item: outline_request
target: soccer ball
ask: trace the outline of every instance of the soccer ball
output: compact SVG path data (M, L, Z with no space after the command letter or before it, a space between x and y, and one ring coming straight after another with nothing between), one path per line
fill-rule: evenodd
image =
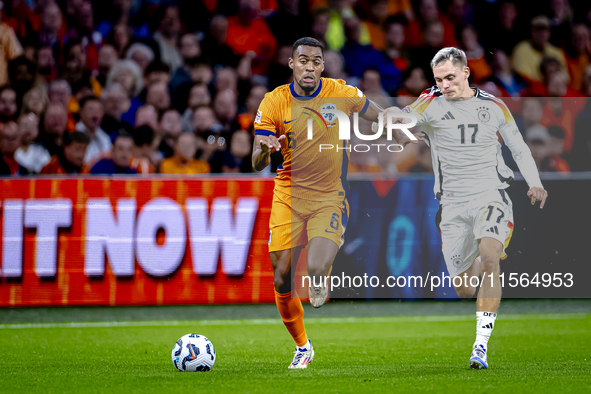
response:
M200 371L209 371L214 365L216 358L215 350L213 344L204 336L192 333L185 335L178 340L173 347L172 352L172 360L175 367L182 372L187 371L191 372Z

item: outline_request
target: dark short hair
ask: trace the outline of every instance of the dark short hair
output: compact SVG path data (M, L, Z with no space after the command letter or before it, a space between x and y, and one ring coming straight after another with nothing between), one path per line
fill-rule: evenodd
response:
M160 61L156 60L149 63L145 70L144 75L146 76L153 72L161 72L170 73L170 67L166 64Z
M322 53L322 57L324 57L324 47L322 43L316 39L311 37L304 37L299 39L293 44L292 51L292 56L294 55L293 54L299 46L305 46L316 47L320 48Z
M102 104L101 100L97 97L93 95L92 96L88 96L81 99L79 103L79 107L81 111L87 103L90 102L95 101L101 104L102 106Z
M547 77L547 70L549 66L554 65L559 66L561 69L562 65L559 60L555 57L551 56L545 56L540 63L540 70L541 74L545 77Z
M173 107L169 107L161 110L158 113L158 122L161 122L163 117L167 112L174 111L178 113L180 117L180 111Z
M151 127L147 125L143 125L133 130L132 137L133 135L134 144L139 147L145 145L150 145L153 143L155 136L155 132Z
M405 26L409 25L408 24L408 20L404 15L400 14L398 15L394 15L390 16L384 21L382 26L383 30L383 31L387 31L391 24L399 24Z
M210 59L205 57L199 56L197 57L190 58L185 60L186 65L190 67L191 68L195 68L198 66L206 66L211 68L212 65Z
M82 40L77 38L71 38L66 42L62 48L62 53L65 61L68 58L69 54L73 47L78 45L82 45Z
M550 135L556 138L563 139L565 138L565 134L564 130L560 127L555 125L548 127L548 131Z
M127 132L124 128L120 128L116 133L116 137L115 138L114 143L120 138L129 138L133 140L133 138L131 134Z
M90 137L86 134L82 132L78 131L74 131L72 132L67 132L63 134L63 144L64 146L68 146L74 143L89 144L90 142Z

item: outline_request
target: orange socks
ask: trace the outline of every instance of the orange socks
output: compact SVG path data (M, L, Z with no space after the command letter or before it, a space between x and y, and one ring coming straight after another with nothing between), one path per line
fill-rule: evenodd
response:
M282 321L293 338L297 346L304 346L308 341L304 326L303 318L304 312L300 299L291 297L291 293L280 294L275 290L275 299L278 310L282 318Z

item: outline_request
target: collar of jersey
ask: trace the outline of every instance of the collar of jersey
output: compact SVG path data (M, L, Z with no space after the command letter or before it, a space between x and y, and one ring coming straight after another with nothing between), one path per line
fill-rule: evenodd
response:
M475 98L482 98L481 91L481 90L476 87L471 85L470 88L471 89L476 92L475 93L474 96L471 97L467 100L450 101L450 103L459 103L468 102L470 99Z
M296 93L294 89L294 83L293 81L290 85L290 89L292 96L298 100L306 101L314 98L317 97L320 92L322 88L322 79L320 79L318 88L316 90L312 95L308 96L301 96Z

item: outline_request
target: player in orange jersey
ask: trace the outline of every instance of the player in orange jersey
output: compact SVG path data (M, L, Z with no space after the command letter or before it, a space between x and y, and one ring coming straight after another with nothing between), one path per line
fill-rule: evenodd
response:
M270 163L270 152L281 151L284 158L283 166L278 169L275 184L270 222L269 251L274 274L275 300L284 323L296 343L296 353L289 369L303 369L314 359L314 351L305 331L303 320L304 311L300 299L292 296L292 262L297 262L302 249L307 243L307 271L311 281L309 295L311 304L317 308L324 304L328 292L326 281L337 253L343 243L349 210L347 200L348 185L346 177L350 148L347 140L340 140L336 118L328 112L335 109L344 112L347 116L356 113L368 120L377 120L383 110L367 99L358 88L346 85L344 81L320 77L324 67L323 46L314 38L301 38L294 43L289 65L293 72L293 82L288 85L282 85L266 95L261 103L254 122L255 134L252 160L254 169L262 171ZM399 131L395 136L399 144L405 145L412 140ZM339 148L324 151L318 147L322 144ZM314 128L312 139L309 132L310 127Z

